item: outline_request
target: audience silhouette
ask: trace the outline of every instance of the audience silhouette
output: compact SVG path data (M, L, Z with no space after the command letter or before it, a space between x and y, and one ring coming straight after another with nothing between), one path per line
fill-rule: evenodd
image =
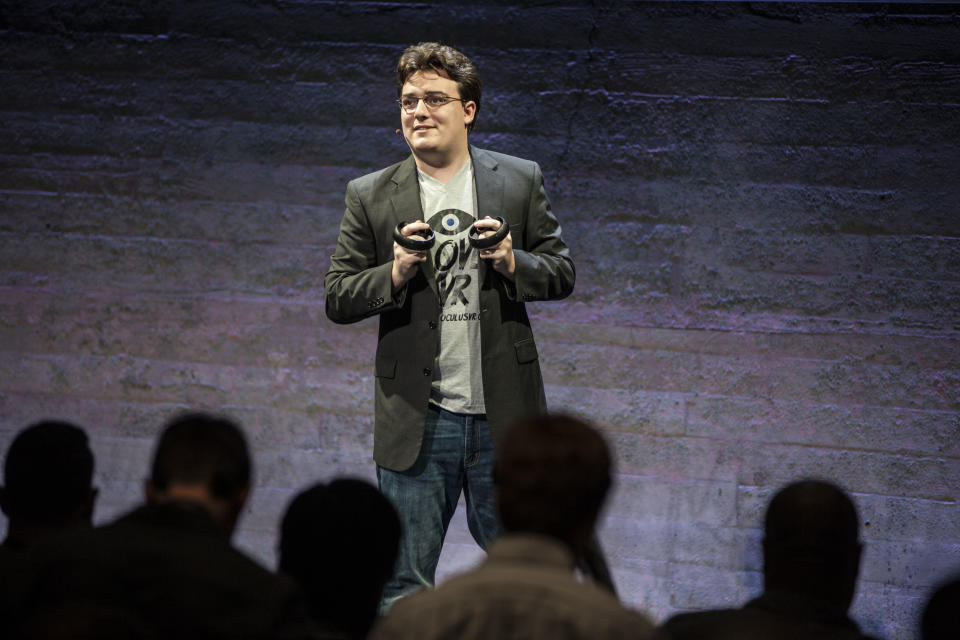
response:
M590 557L597 549L593 532L611 484L611 455L601 435L586 422L567 416L543 416L518 423L505 435L493 472L503 533L491 546L488 558L477 568L430 590L398 601L384 618L377 620L378 605L396 559L401 528L395 509L371 483L354 479L338 479L303 490L289 504L280 525L279 573L272 573L231 546L230 539L251 491L252 462L241 428L226 418L191 412L168 422L156 444L143 505L102 528L90 526L97 491L92 484L94 461L85 431L65 422L45 421L27 427L13 439L5 458L0 505L9 522L0 551L0 636L20 639L297 638L344 640L522 638L671 638L675 640L867 640L847 614L854 597L862 550L856 506L838 486L819 480L803 480L780 489L768 505L764 525L763 554L764 592L741 608L681 613L656 630L646 617L619 604L608 579L591 580ZM928 601L920 622L920 640L956 638L960 605L960 577L941 585Z
M749 640L773 638L788 640L814 639L832 640L865 638L847 614L854 595L862 547L858 537L858 517L853 503L841 489L832 484L816 480L804 480L786 486L773 497L766 512L763 549L764 593L741 608L679 614L667 621L662 628L674 640L731 640L735 639Z
M95 460L89 446L87 435L81 428L65 422L43 421L25 428L14 439L7 452L4 468L4 486L0 487L0 507L8 519L8 530L2 546L5 550L20 550L28 548L66 529L90 525L97 492L91 485Z
M21 636L30 637L61 612L73 611L79 622L89 622L101 613L106 620L128 620L132 629L142 625L163 638L319 638L293 580L273 574L232 547L229 540L250 489L251 462L245 438L238 427L226 419L200 414L179 416L166 427L157 443L150 477L146 484L146 504L104 527L64 535L34 549L31 572L22 588L17 609Z
M936 588L926 605L922 614L919 635L921 640L956 640L960 635L960 575Z
M642 614L624 608L606 589L577 580L573 567L589 546L593 530L611 483L610 455L600 433L582 421L566 416L546 416L518 423L504 437L494 469L498 507L505 533L489 548L489 556L479 568L452 579L434 590L422 592L396 602L372 633L373 638L463 639L482 638L547 638L554 640L582 638L651 638L655 628Z
M290 504L282 521L279 548L279 569L299 582L306 596L309 610L322 629L341 637L359 640L366 637L376 617L384 586L392 573L398 550L401 525L394 508L374 486L362 480L338 479L326 485L318 484L298 494Z
M29 559L29 551L65 532L90 527L97 492L92 485L94 458L85 432L75 425L58 421L41 421L20 431L11 443L4 461L4 484L0 489L0 507L8 520L7 534L0 548L0 638L9 635L6 630L19 606L20 589L31 574ZM59 638L57 629L50 625L42 629L36 624L30 637ZM69 612L57 612L68 613L57 618L60 622L69 617Z

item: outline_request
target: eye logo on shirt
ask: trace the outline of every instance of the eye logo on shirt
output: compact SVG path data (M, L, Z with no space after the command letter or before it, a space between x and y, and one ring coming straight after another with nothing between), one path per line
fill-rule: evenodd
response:
M463 211L458 209L445 209L434 214L427 222L435 233L451 236L457 235L467 230L473 224L474 220L470 215Z

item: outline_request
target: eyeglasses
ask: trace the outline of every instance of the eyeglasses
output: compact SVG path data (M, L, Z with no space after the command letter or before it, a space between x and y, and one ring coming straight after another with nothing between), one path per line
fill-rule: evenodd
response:
M452 101L466 102L466 100L445 95L446 94L435 93L431 94L427 94L421 98L413 96L404 96L396 101L406 114L411 114L415 112L421 99L429 110L434 110L439 108Z

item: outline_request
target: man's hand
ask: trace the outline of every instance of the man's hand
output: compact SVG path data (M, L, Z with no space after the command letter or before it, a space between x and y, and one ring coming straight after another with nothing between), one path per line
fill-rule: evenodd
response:
M415 251L404 248L394 242L393 247L394 259L391 273L393 290L397 291L416 274L420 263L427 259L426 251ZM425 221L414 221L404 226L401 230L403 236L408 237L419 231L429 231L430 227Z
M511 235L509 231L506 236L501 242L494 246L480 251L481 259L488 260L495 271L512 281L514 280L515 264ZM478 230L489 229L480 233L480 237L486 237L492 235L500 226L498 221L487 216L473 224Z

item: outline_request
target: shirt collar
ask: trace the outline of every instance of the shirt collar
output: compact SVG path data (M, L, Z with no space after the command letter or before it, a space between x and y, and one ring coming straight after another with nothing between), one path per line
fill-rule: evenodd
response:
M468 155L467 159L455 175L446 183L441 182L417 168L417 174L421 184L425 183L440 188L455 182L466 174L472 173L472 158Z

